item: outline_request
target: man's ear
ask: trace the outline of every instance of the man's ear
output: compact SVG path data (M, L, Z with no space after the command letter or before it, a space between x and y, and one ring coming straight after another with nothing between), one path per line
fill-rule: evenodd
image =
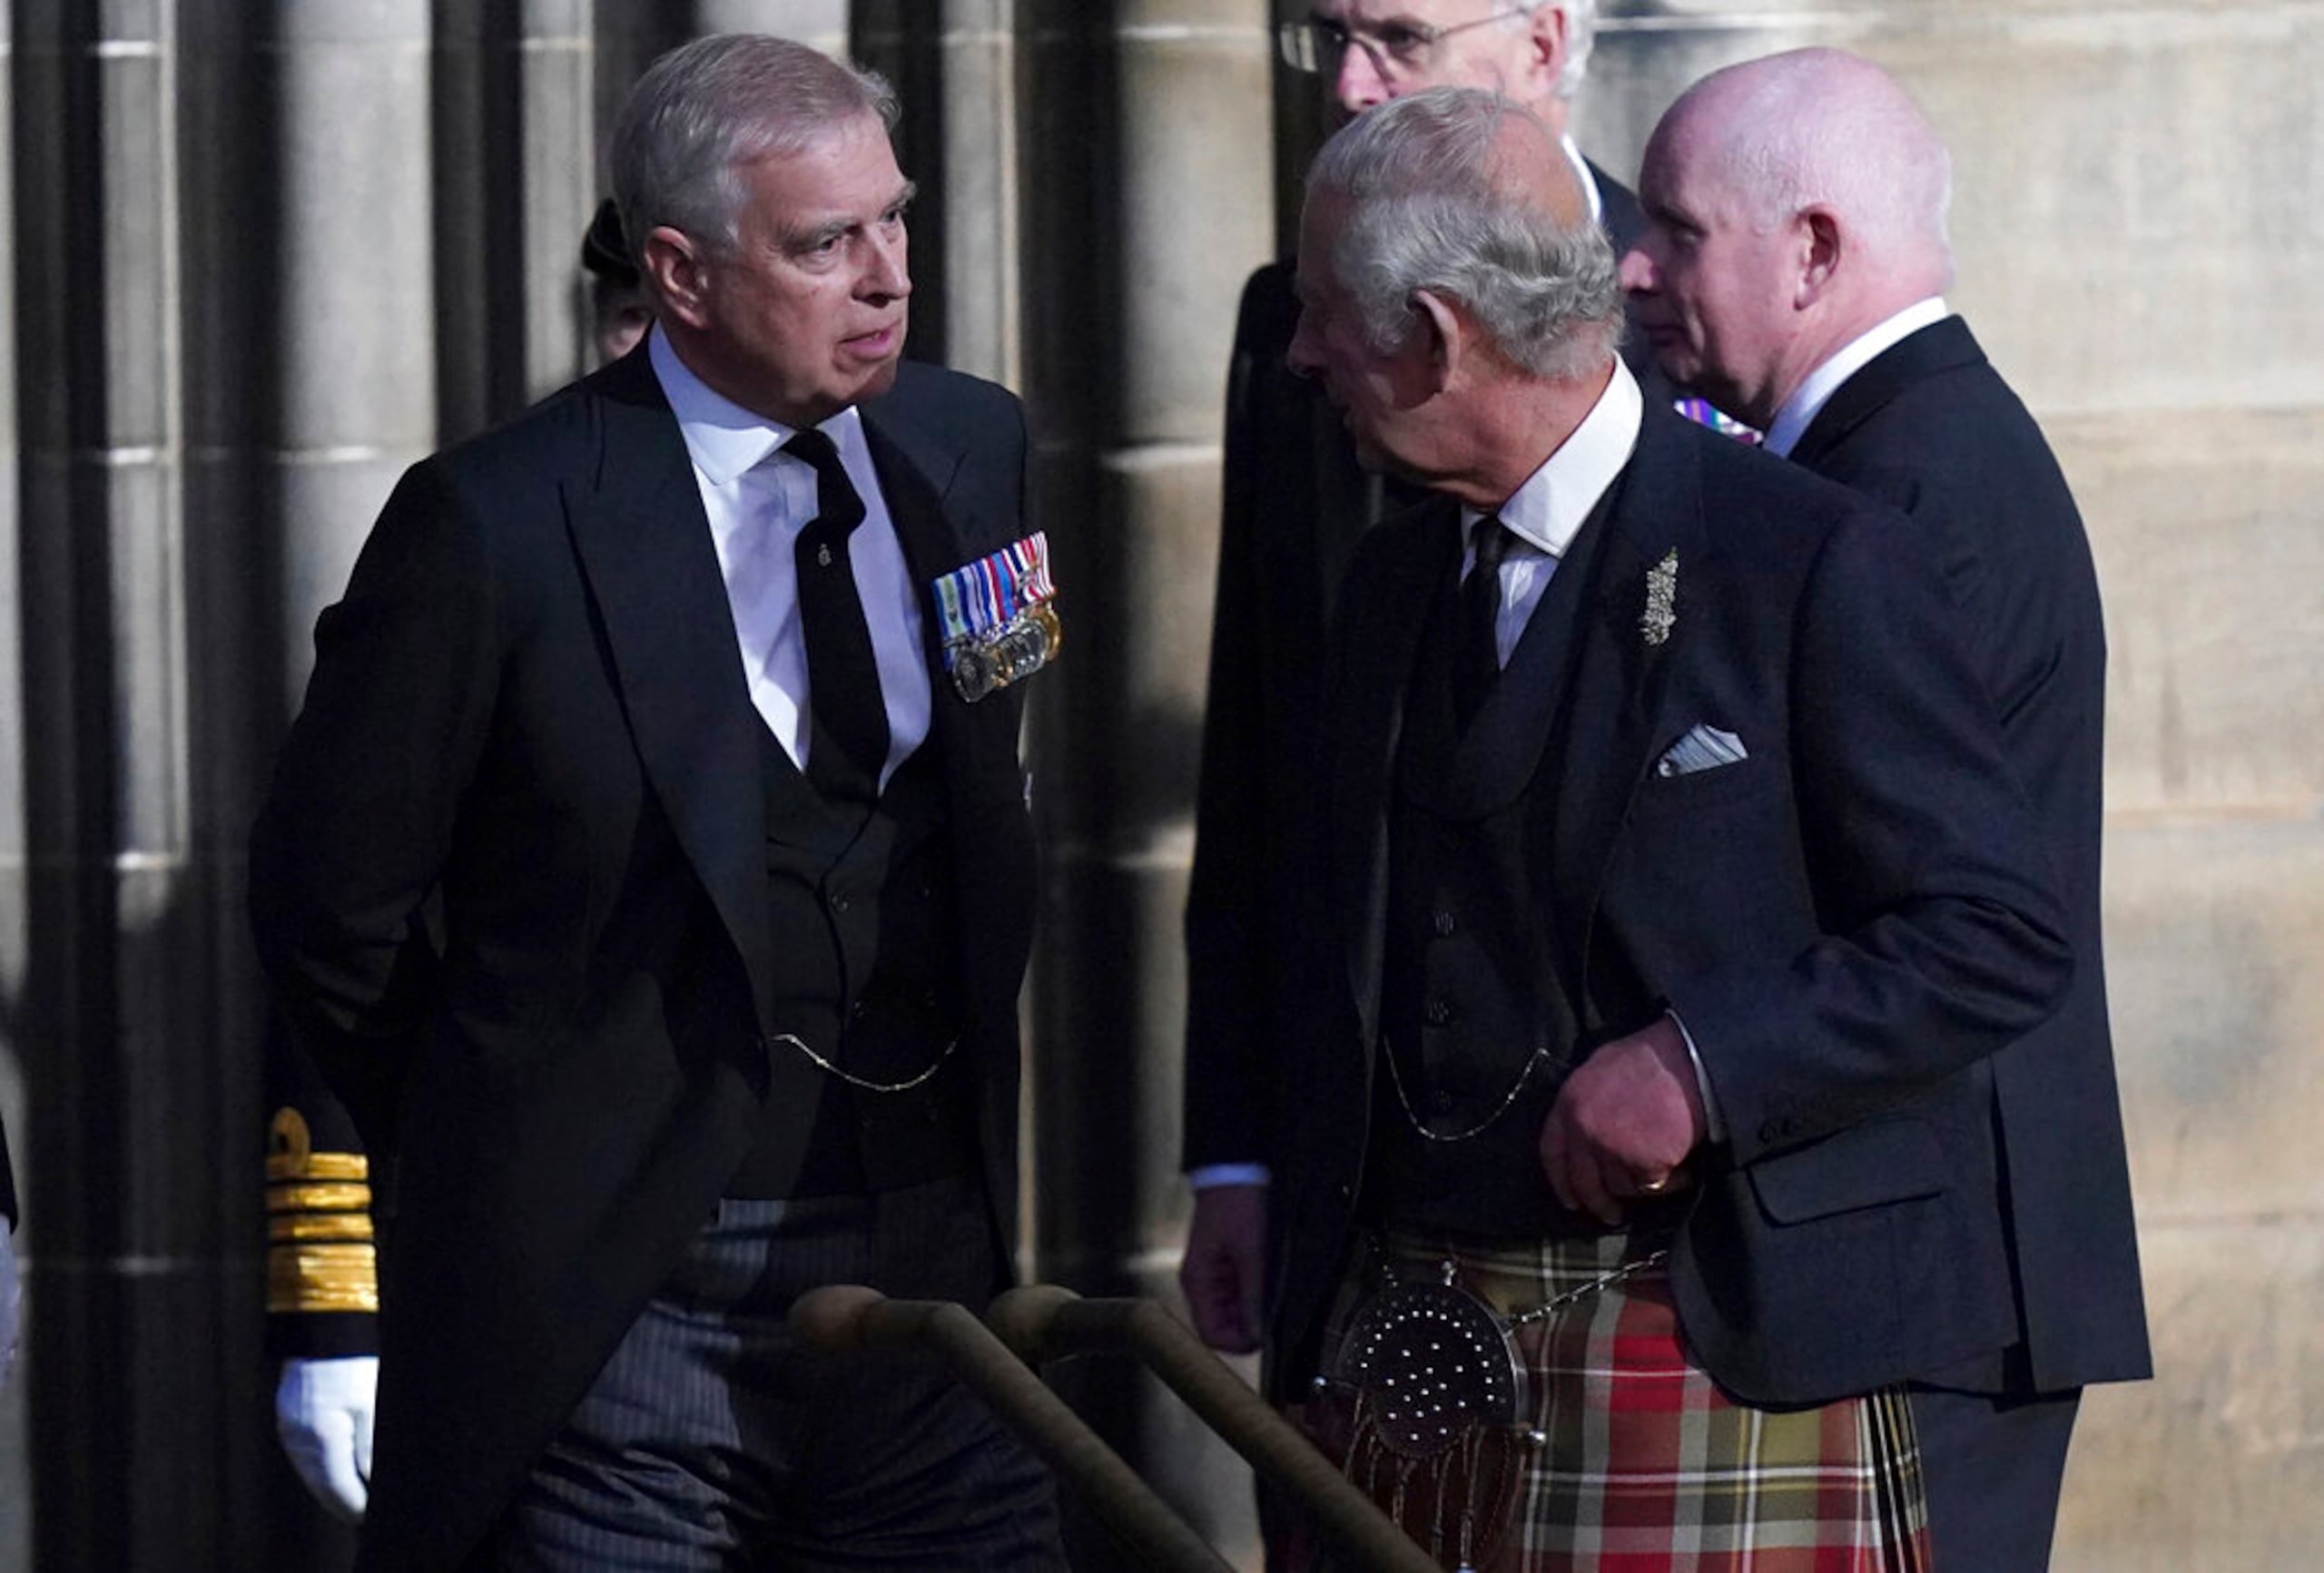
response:
M1425 338L1423 363L1426 369L1425 390L1430 398L1443 392L1458 376L1463 359L1475 351L1476 343L1467 332L1467 325L1451 302L1430 290L1413 290L1406 302L1418 320L1414 332Z
M1568 59L1570 38L1568 0L1558 0L1553 4L1537 5L1527 17L1528 37L1527 64L1529 72L1536 77L1542 95L1553 93Z
M652 229L640 249L639 264L652 292L663 312L693 329L706 326L709 284L700 246L685 232L667 225Z
M1845 253L1844 232L1836 214L1828 207L1812 206L1803 211L1795 221L1799 272L1794 300L1795 309L1803 309L1817 303L1835 287Z

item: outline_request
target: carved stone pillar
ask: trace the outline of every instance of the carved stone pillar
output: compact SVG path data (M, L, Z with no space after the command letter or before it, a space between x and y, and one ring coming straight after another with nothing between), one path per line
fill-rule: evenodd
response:
M1183 967L1179 929L1188 858L1216 530L1219 421L1235 308L1244 280L1274 249L1265 5L1258 0L1127 0L1102 6L1045 1L1019 6L1023 76L1025 388L1037 427L1037 493L1074 636L1041 717L1036 801L1049 856L1047 904L1034 996L1034 1219L1039 1273L1089 1293L1172 1293L1186 1199L1177 1168ZM1093 1362L1061 1376L1164 1491L1219 1539L1248 1540L1247 1511L1230 1456L1154 1387Z

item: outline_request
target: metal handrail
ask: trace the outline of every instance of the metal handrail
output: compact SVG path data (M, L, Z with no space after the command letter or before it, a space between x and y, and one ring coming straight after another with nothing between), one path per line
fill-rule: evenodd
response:
M1085 1300L1062 1287L1042 1284L1009 1290L996 1299L986 1318L1001 1341L1029 1362L1079 1352L1128 1351L1150 1370L1257 1470L1299 1498L1314 1516L1318 1529L1368 1573L1443 1573L1437 1561L1409 1537L1319 1450L1157 1301L1132 1298Z
M1094 1511L1154 1573L1234 1573L1229 1564L1173 1510L987 1326L957 1303L892 1300L867 1287L837 1284L802 1294L790 1313L790 1324L812 1346L834 1352L914 1346L932 1350L1069 1485L1078 1489Z

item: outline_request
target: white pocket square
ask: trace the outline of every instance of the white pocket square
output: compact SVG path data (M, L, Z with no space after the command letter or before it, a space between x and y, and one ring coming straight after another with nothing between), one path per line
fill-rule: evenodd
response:
M1742 762L1749 756L1740 737L1705 723L1698 723L1664 754L1656 765L1656 774L1666 778L1702 772Z

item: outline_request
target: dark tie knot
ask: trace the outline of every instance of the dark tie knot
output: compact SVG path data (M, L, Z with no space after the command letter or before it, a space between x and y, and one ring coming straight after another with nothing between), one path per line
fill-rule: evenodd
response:
M808 464L817 473L818 493L816 525L844 535L862 523L865 516L863 505L841 460L832 439L820 430L811 428L795 433L783 447L783 451Z
M1453 693L1456 724L1464 734L1500 673L1498 624L1502 604L1499 570L1513 538L1494 515L1478 518L1472 529L1472 567L1459 587L1457 627L1453 654Z
M1476 569L1493 574L1502 565L1513 541L1512 535L1495 516L1482 516L1474 523L1471 535Z

